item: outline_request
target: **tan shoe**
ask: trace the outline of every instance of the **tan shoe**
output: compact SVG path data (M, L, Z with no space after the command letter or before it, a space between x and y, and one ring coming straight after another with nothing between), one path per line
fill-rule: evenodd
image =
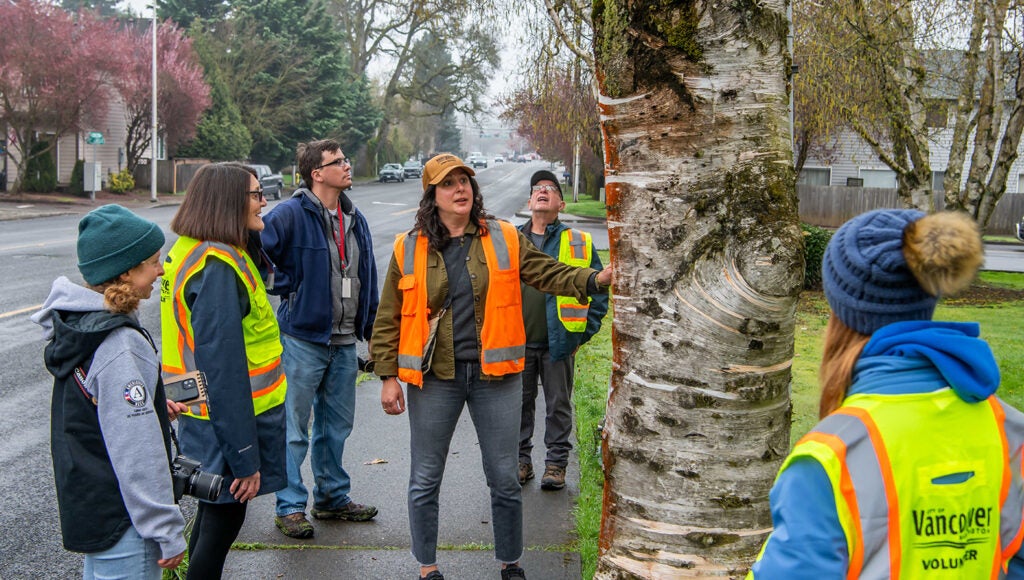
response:
M541 488L545 490L562 490L565 486L565 479L566 471L565 467L551 465L547 465L541 480Z
M520 462L518 465L518 478L520 485L525 485L527 481L531 479L535 476L532 464Z

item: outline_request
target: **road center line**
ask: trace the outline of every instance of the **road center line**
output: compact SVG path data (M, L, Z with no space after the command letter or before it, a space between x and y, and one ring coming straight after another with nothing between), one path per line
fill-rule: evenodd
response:
M40 304L38 305L32 306L9 312L0 314L0 319L3 319L39 310L44 304Z

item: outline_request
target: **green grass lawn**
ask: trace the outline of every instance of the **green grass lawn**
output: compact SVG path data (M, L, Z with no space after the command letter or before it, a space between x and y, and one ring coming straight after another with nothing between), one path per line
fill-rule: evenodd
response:
M599 333L578 351L574 393L580 474L580 493L575 510L578 549L581 555L583 578L592 578L596 566L603 483L597 427L605 412L611 366L611 318L609 314ZM1002 380L999 395L1017 408L1024 408L1024 336L1019 329L1024 317L1024 298L1015 292L1024 291L1024 274L983 273L969 294L938 306L936 320L975 321L981 323L981 337L988 341L1000 366ZM829 310L821 292L807 291L801 297L795 327L795 356L790 396L794 407L791 442L796 440L816 424L818 397L817 372L821 357L821 342ZM608 263L608 252L599 252L604 263Z
M571 191L565 190L565 198L566 208L561 213L601 219L606 219L606 207L604 203L600 201L587 196L580 196L578 202L571 202L572 198Z

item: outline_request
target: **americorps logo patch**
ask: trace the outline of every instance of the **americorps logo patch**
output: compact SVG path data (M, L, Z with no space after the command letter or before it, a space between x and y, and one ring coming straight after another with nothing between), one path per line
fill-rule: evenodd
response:
M124 398L127 403L133 407L140 408L146 404L147 398L147 392L145 386L141 380L132 380L124 387Z

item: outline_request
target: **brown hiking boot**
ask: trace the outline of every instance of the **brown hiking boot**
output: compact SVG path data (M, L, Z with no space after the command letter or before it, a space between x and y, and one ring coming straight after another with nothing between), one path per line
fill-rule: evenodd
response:
M301 512L296 512L285 516L275 517L275 525L282 533L289 537L299 539L305 539L312 538L314 534L314 529L310 522L306 519L305 514Z
M565 467L558 466L547 464L541 480L541 488L545 490L560 490L564 488L565 484L565 477L566 471Z
M348 504L334 509L320 509L314 507L311 511L311 515L315 518L321 520L334 519L338 519L347 521L360 522L372 520L377 515L378 511L374 506L358 504L351 500Z
M534 471L531 463L519 462L518 467L518 478L520 485L525 485L528 480L534 478Z

